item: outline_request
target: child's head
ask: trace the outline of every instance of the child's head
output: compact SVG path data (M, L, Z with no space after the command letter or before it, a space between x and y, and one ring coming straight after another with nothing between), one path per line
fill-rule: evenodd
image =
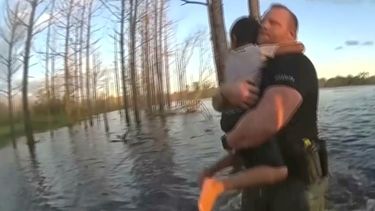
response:
M260 25L258 21L251 17L241 17L234 22L231 28L230 33L231 41L231 45L232 49L234 49L242 46L248 44L256 44L259 30L260 29Z

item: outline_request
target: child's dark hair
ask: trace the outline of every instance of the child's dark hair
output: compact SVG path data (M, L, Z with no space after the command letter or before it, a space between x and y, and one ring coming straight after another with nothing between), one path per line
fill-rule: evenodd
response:
M256 44L257 42L258 33L260 28L260 23L255 19L254 18L245 16L240 18L235 21L231 28L230 33L231 39L236 38L236 43L238 48L239 47L248 44Z

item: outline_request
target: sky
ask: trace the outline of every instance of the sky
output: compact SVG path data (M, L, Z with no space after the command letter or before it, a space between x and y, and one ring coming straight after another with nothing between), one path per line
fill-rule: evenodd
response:
M370 72L371 76L375 74L375 0L281 0L277 1L265 0L260 0L260 8L262 13L273 3L281 3L287 6L297 15L300 25L298 39L303 42L306 48L305 53L312 61L315 66L320 78L325 77L327 78L341 75L345 76L349 74L355 75L362 71ZM172 0L170 15L174 19L179 21L176 37L181 37L198 27L204 27L208 28L208 19L206 10L203 6L197 5L187 5L181 6L180 0ZM228 32L232 23L239 17L248 14L247 0L223 0L224 15L226 28Z
M273 3L281 3L289 7L298 17L300 26L298 38L306 47L305 53L315 65L319 78L328 78L340 75L356 75L360 72L367 72L375 76L375 23L375 0L281 0L277 1L265 0L260 0L261 14ZM198 30L204 30L208 33L204 38L206 46L210 47L209 32L207 9L201 5L182 5L181 0L169 0L168 18L174 22L173 28L174 34L169 45L173 47ZM109 12L102 10L93 19L94 30L98 29L93 36L93 40L100 38L98 45L103 67L113 68L113 41L110 36L117 24ZM228 31L231 25L237 18L248 14L247 0L223 0L224 15L226 30ZM44 71L44 62L41 57L34 53L31 61L33 65L30 71L31 78L30 87L43 81ZM188 67L188 80L197 80L199 65L199 55L196 50ZM34 37L34 51L43 51L45 47L45 32ZM4 4L1 5L0 17L3 17ZM17 76L19 81L22 72L20 70ZM172 64L171 69L173 75L174 68ZM176 84L171 84L173 89ZM209 60L212 66L212 59Z

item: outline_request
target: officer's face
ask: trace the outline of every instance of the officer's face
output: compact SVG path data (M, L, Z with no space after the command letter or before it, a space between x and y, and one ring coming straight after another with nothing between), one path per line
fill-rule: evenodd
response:
M284 9L278 8L273 8L265 15L263 19L261 24L261 28L258 40L260 44L273 44L290 42L295 40L295 34L292 29L291 24L291 17L288 11Z

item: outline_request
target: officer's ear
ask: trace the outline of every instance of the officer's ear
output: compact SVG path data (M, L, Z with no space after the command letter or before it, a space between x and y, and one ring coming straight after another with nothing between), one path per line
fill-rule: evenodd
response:
M236 49L237 47L237 40L236 36L232 34L231 37L231 47L232 49Z
M295 30L289 30L289 34L291 37L292 38L295 40L297 39L297 36Z

